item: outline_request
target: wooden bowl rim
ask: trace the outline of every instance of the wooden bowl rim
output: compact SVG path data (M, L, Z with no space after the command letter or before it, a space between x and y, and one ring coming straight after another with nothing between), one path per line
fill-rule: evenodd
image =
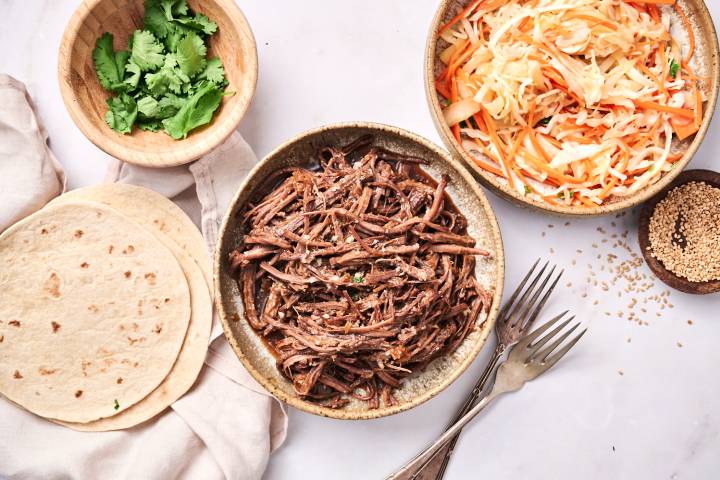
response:
M435 54L438 37L437 33L446 10L455 0L442 0L432 21L426 43L424 68L426 97L434 124L444 143L454 157L459 158L471 169L481 183L505 199L517 204L551 215L577 217L591 217L608 215L637 206L654 196L679 175L695 154L706 135L716 107L720 85L720 49L715 25L704 0L684 0L696 4L700 7L702 19L711 26L711 32L707 32L706 39L710 41L704 46L710 49L711 62L708 66L713 73L708 82L709 95L701 126L681 159L675 162L678 166L661 177L658 181L643 188L634 194L621 200L591 208L555 205L551 205L531 198L526 198L499 181L496 176L483 170L462 150L445 122L434 85Z
M638 239L639 245L646 262L653 273L664 283L670 287L685 293L701 295L720 292L720 280L714 280L702 282L694 282L675 274L664 266L662 262L651 255L649 251L650 244L649 237L649 224L656 205L665 198L672 189L690 182L704 182L720 189L720 172L703 169L685 170L642 207L638 225Z
M300 410L320 416L344 420L363 420L379 418L399 413L413 408L434 397L456 380L476 358L484 346L497 318L501 303L504 284L505 266L504 249L500 229L490 202L467 169L454 159L445 151L425 138L401 128L374 122L343 122L331 124L308 130L294 136L277 147L263 158L247 175L236 192L224 216L219 232L214 254L214 264L215 302L226 339L241 362L254 379L273 395L282 401ZM233 233L229 230L232 217L244 192L255 187L251 182L264 165L294 145L322 132L349 128L372 129L384 133L394 134L421 145L434 153L458 173L483 206L484 212L490 226L496 262L495 290L492 305L476 344L463 360L440 384L407 402L391 407L382 407L372 410L349 411L324 407L301 399L275 385L273 380L262 375L255 367L252 360L243 352L230 327L230 314L224 309L223 290L220 286L222 274L222 248L225 238Z
M71 118L80 131L97 147L109 155L128 163L153 168L171 167L186 164L198 159L221 145L236 129L250 106L256 89L258 73L258 62L256 42L253 32L244 14L234 0L211 0L223 10L227 11L235 30L242 33L238 35L241 40L243 55L247 57L248 71L243 74L249 76L249 80L238 86L244 88L242 92L247 94L247 99L234 105L228 117L221 123L212 122L200 130L190 134L193 141L187 144L180 144L184 140L177 141L177 146L169 153L144 152L119 144L111 135L121 135L109 128L97 128L78 104L76 93L69 79L72 74L72 51L80 30L90 13L97 5L106 0L83 0L71 16L61 39L58 56L58 77L62 99ZM206 136L208 141L200 141ZM235 94L239 95L242 91L238 90ZM161 131L156 134L165 135ZM247 40L243 40L247 34Z

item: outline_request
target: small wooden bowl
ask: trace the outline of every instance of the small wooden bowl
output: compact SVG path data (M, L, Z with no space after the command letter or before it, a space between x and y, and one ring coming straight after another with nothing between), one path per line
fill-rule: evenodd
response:
M278 147L255 166L240 186L224 218L215 253L214 279L216 287L216 304L227 340L249 373L272 394L290 405L313 414L340 419L366 419L382 417L410 409L435 396L459 376L472 362L481 350L494 324L502 296L504 272L504 257L501 236L492 208L473 177L444 151L425 139L407 131L393 127L372 123L346 123L328 126L302 133ZM481 284L494 288L493 304L488 314L482 313L476 321L476 328L453 353L437 359L429 364L423 372L417 372L404 380L403 386L394 393L399 405L369 410L366 403L355 400L341 409L332 409L303 400L296 395L292 384L277 369L276 360L263 341L246 320L238 283L228 272L228 254L239 245L242 238L238 214L252 198L267 176L283 168L291 166L307 166L320 147L330 145L345 145L365 134L372 134L375 138L375 145L397 152L425 159L429 163L422 166L423 170L437 180L443 174L449 176L448 192L458 209L468 218L469 232L477 241L477 246L491 252L489 259L477 262L476 275Z
M676 147L684 151L684 156L676 162L679 166L666 174L656 182L641 189L633 195L612 199L607 203L593 208L553 205L530 198L525 197L509 187L499 177L480 168L458 143L444 120L443 113L435 87L435 79L442 70L442 63L438 57L447 44L437 38L440 27L460 12L471 0L442 0L431 25L425 51L425 82L426 96L434 123L443 141L454 157L463 161L471 170L482 184L504 198L520 206L532 208L545 213L565 216L586 217L607 215L636 206L654 196L674 179L692 158L706 135L716 105L720 83L720 57L717 34L712 18L703 0L678 0L678 4L684 9L691 21L693 30L699 46L695 54L702 67L700 76L704 78L703 87L708 100L704 105L704 117L700 129L696 134L681 142L677 143Z
M135 29L143 28L144 0L130 0L121 2L114 0L85 0L73 14L61 40L58 70L61 94L72 119L88 139L111 156L130 163L151 167L169 167L187 163L200 157L221 144L237 127L249 105L255 89L258 67L255 41L250 27L234 0L188 0L189 8L206 15L218 24L218 30L210 39L209 56L218 56L222 60L229 84L226 90L235 94L225 97L211 124L195 130L185 139L175 140L163 132L146 132L134 127L132 134L124 135L114 131L106 124L104 117L107 107L106 101L112 94L103 89L96 75L92 54L97 39L106 31L114 35L114 49L127 49L128 38Z
M683 172L659 193L644 205L640 214L638 232L639 244L646 262L655 275L668 286L683 292L693 294L707 294L720 292L720 280L701 282L694 282L676 275L665 268L662 262L651 255L651 248L649 238L649 228L652 215L657 204L665 198L669 191L681 185L691 182L702 182L720 189L720 173L708 170L697 169Z

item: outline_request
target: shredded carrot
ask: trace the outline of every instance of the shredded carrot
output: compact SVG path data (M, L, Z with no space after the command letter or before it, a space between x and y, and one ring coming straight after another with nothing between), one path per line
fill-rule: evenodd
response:
M457 15L454 17L447 23L440 28L439 33L442 33L447 30L453 26L462 19L472 14L476 7L481 4L485 0L476 0L470 4Z
M683 61L688 64L690 60L693 57L695 49L695 38L693 29L691 24L687 16L679 5L679 4L673 2L675 10L683 23L686 30L688 34L689 46L689 50L687 55Z
M655 102L641 101L634 101L636 107L644 109L648 109L666 112L675 115L686 118L694 119L695 115L693 110L689 109L673 107L665 105L660 104Z

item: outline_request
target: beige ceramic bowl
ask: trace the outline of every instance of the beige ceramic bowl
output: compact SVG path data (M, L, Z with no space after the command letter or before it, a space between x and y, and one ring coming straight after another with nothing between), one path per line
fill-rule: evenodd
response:
M242 363L255 379L274 395L290 405L314 414L341 419L368 419L394 414L414 407L438 394L462 373L481 350L496 318L502 294L504 273L504 259L502 242L496 219L489 203L471 175L445 152L430 142L414 134L397 128L371 123L348 123L329 126L303 133L281 145L261 161L249 174L239 188L224 219L216 249L214 277L216 288L216 302L226 337ZM329 145L344 145L368 133L374 135L376 145L398 152L426 159L430 163L422 168L437 180L443 174L449 175L448 191L458 208L469 219L469 233L478 240L477 246L492 252L489 259L477 261L476 274L482 285L494 289L493 305L488 314L483 313L477 320L477 329L466 338L457 351L432 362L424 372L419 372L406 379L402 388L395 393L400 405L369 410L365 402L353 401L343 409L329 409L301 399L294 393L293 385L279 373L274 357L246 320L238 284L228 273L228 255L240 242L238 214L253 196L255 190L268 175L284 167L307 165L310 158L314 158L319 147Z
M187 0L191 9L204 14L217 23L219 29L210 39L209 56L218 56L222 60L229 83L227 91L236 93L225 97L211 124L195 130L182 140L174 140L163 132L146 132L134 127L132 134L123 135L114 131L106 124L104 117L107 107L106 100L111 94L104 90L97 79L92 54L97 39L106 31L114 35L114 49L127 49L128 37L143 24L144 0L85 0L73 14L61 40L58 70L61 94L72 119L87 138L106 153L126 162L152 167L163 167L179 165L195 160L221 144L237 127L249 105L255 89L257 74L257 56L254 38L248 23L234 0Z
M684 157L677 162L678 167L667 173L655 183L647 186L631 196L612 199L607 203L595 208L560 206L554 206L521 195L507 186L499 177L478 167L469 155L461 149L444 120L439 100L434 84L435 79L442 70L442 64L439 59L439 55L447 44L442 40L438 40L438 29L466 6L473 0L442 0L431 25L425 51L425 81L426 95L434 123L444 142L455 158L460 159L470 168L481 183L506 199L522 206L530 207L551 214L578 216L598 216L617 212L637 205L646 201L658 193L674 179L690 161L706 134L715 108L720 84L720 73L718 39L711 16L703 0L677 0L690 19L698 46L695 54L696 60L696 72L704 78L703 87L708 99L704 106L704 117L699 132L684 141L677 144L677 148L685 151Z

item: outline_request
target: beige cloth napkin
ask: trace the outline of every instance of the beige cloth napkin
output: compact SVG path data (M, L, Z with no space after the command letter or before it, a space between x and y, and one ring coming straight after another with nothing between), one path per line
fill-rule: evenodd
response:
M244 370L224 338L219 334L223 331L215 317L206 365L193 389L157 418L131 429L117 432L82 433L58 426L31 414L4 399L0 399L0 478L21 479L94 479L98 478L111 479L257 479L262 476L270 455L286 438L287 418L281 404L271 396ZM236 131L226 143L203 158L189 165L165 169L152 169L133 166L114 161L109 166L107 180L145 186L165 195L183 208L200 227L212 254L222 216L241 180L256 161L255 154ZM45 143L45 135L37 135L33 145L23 144L0 150L0 166L12 163L17 170L23 168L3 153L30 150L37 153L25 156L31 168L51 161L49 149L38 147L37 142ZM13 129L15 113L2 109L0 113L0 131L0 146L19 138ZM11 218L5 191L11 180L2 175L0 179L0 218ZM37 207L24 210L27 214L41 206L60 191L37 187L36 202L26 202ZM35 119L30 98L25 95L31 115ZM13 81L12 87L24 92L22 84Z

